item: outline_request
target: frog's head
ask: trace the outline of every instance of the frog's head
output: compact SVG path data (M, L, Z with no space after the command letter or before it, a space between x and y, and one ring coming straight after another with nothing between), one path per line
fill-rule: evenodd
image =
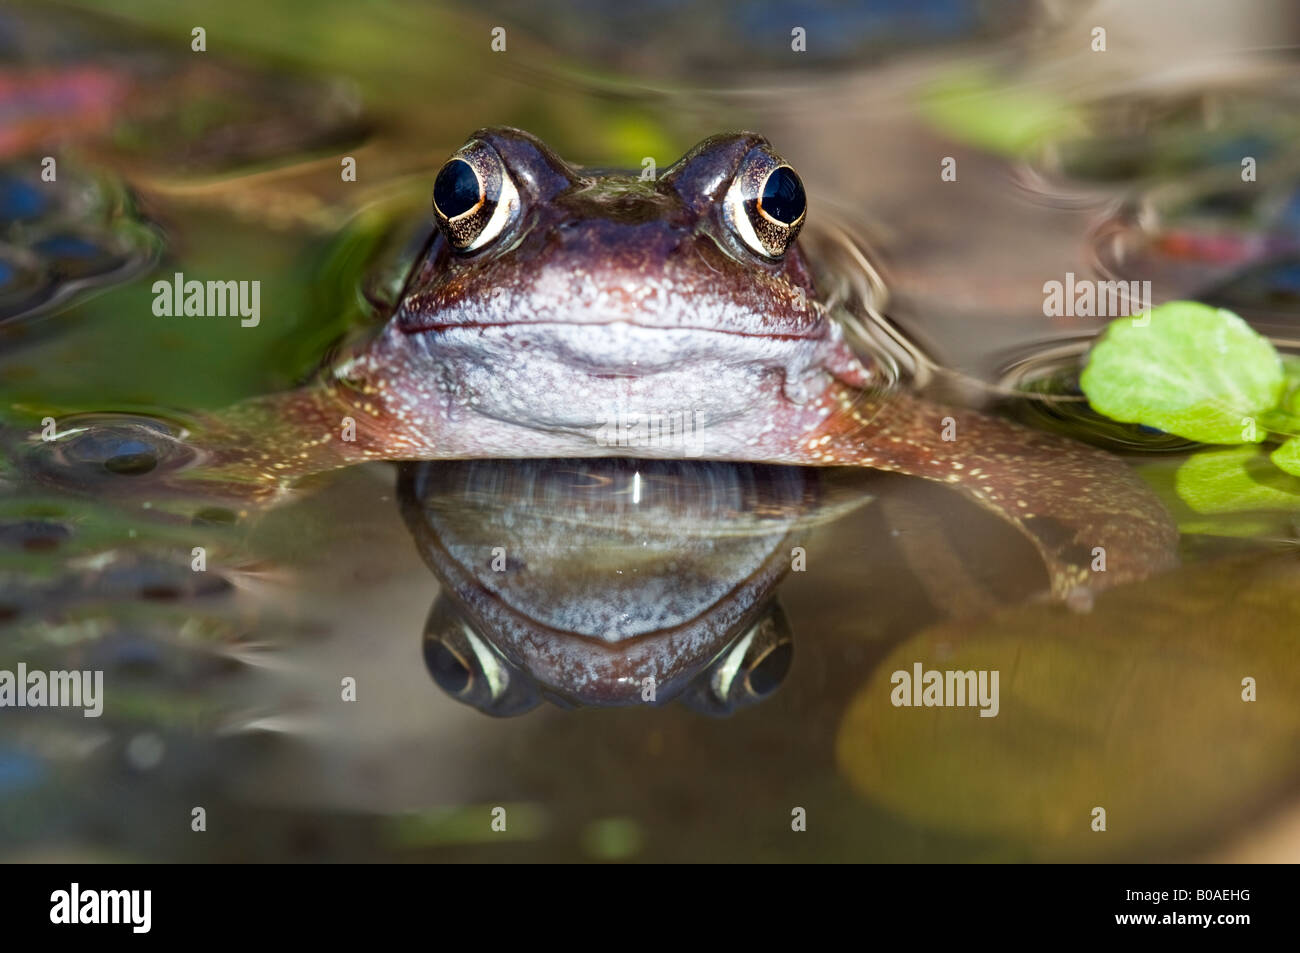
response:
M410 276L390 331L426 393L449 418L461 412L517 431L500 443L519 449L519 428L546 436L545 448L564 453L564 440L588 444L615 412L636 417L686 415L719 448L752 439L792 408L803 407L826 390L833 376L861 385L867 374L847 350L817 296L810 270L795 241L807 215L804 188L797 174L762 137L747 132L705 139L657 178L574 168L526 132L496 128L480 130L445 163L434 182L433 210L439 228ZM492 438L480 429L478 448Z

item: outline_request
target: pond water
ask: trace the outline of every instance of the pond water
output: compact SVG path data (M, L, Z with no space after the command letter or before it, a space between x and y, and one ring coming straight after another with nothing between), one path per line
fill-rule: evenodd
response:
M971 860L1294 859L1300 849L1299 481L1250 471L1271 492L1210 512L1178 495L1180 467L1205 448L1095 415L1078 392L1079 362L1109 315L1045 313L1047 281L1137 282L1137 304L1190 297L1234 309L1287 351L1300 341L1300 72L1264 40L1300 28L1263 4L1233 29L1162 29L1157 15L1020 3L896 2L856 14L819 4L581 3L563 17L507 0L470 4L215 4L182 10L156 0L0 10L0 670L103 672L102 715L34 706L0 709L0 856L7 860ZM761 131L803 176L812 204L805 242L823 281L866 288L857 344L886 346L904 386L1122 453L1182 530L1179 568L1065 604L1045 598L1049 574L1017 528L939 484L882 472L683 460L378 461L311 477L278 505L163 489L169 476L204 470L185 434L202 414L297 385L380 324L433 222L428 203L436 170L472 130L492 123L529 129L571 161L605 167L665 166L703 136L744 127ZM893 705L894 673L934 669L999 673L999 697L940 709ZM260 282L256 316L163 316L153 284L185 280ZM1108 24L1108 50L1092 50L1094 21Z

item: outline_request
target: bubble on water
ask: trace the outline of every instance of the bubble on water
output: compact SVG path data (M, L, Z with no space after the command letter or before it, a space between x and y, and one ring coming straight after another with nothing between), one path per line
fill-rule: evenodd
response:
M32 445L27 461L34 475L66 485L111 489L157 472L170 472L192 463L196 455L179 438L181 428L162 419L143 415L88 414L58 420L57 439Z
M207 507L195 513L192 519L192 523L197 526L227 526L235 524L239 516L231 510L221 507Z
M58 189L39 182L36 163L26 161L0 166L0 323L35 316L88 291L127 280L144 271L158 258L163 245L161 232L141 220L123 187L101 175L93 175L61 164Z
M9 316L25 313L38 307L49 295L51 280L35 256L22 249L0 244L0 321Z
M151 441L142 440L120 429L106 428L102 430L92 430L69 439L63 451L64 458L74 464L92 467L100 467L109 472L124 475L136 475L152 471L158 464L158 450Z
M7 175L0 178L0 218L7 222L22 221L39 217L45 210L49 203L48 190L44 191L36 187L35 182Z
M113 237L87 231L80 233L69 231L50 236L32 245L32 251L42 259L48 272L55 281L64 282L85 279L109 274L120 269L130 260Z
M18 548L31 553L43 552L55 549L65 540L72 536L72 530L66 525L52 521L30 519L18 521L0 523L0 545Z
M143 558L124 558L122 563L105 569L98 577L98 585L106 594L140 598L153 601L167 601L221 594L230 590L233 585L218 572L193 572L187 564L177 564Z

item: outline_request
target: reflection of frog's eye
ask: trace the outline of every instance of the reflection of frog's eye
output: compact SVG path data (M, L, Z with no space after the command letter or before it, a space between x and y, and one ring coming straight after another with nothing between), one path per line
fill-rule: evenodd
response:
M778 689L789 673L793 656L793 635L783 611L774 599L750 629L728 647L680 696L682 703L699 712L714 715L729 715L742 708L762 701Z
M760 146L750 152L742 162L724 200L724 215L729 226L752 251L769 258L780 258L794 242L805 219L807 204L802 182L790 165Z
M497 153L486 143L475 140L465 146L442 167L434 183L433 209L440 228L455 249L465 252L481 248L499 235L519 209L519 198L517 190Z
M751 666L745 676L746 688L752 698L761 699L775 691L783 682L790 669L793 655L792 645L787 642L767 648L759 657L751 662Z
M540 701L534 683L507 661L485 640L478 636L460 609L441 594L435 602L426 624L423 640L423 653L426 666L435 683L450 697L490 715L504 717L521 714L536 706Z
M445 691L454 696L459 695L469 688L473 680L474 671L469 661L443 642L434 641L425 644L426 664L436 683Z

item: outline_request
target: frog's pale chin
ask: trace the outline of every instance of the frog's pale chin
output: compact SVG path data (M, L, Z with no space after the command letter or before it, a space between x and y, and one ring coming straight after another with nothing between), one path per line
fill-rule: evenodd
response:
M457 407L526 426L591 430L615 420L685 420L697 426L720 423L769 409L775 400L802 404L817 398L830 384L827 355L837 342L831 339L771 337L692 329L647 328L622 322L597 325L555 323L452 328L423 338L430 367L442 391Z
M406 386L373 385L369 413L392 434L400 431L416 457L435 449L439 456L473 458L620 456L797 462L796 441L815 430L837 407L835 394L867 385L872 375L847 348L836 324L818 338L767 337L690 329L648 328L633 324L575 325L560 322L450 328L417 336L391 326L364 354L335 370L340 381L369 381L397 375Z

